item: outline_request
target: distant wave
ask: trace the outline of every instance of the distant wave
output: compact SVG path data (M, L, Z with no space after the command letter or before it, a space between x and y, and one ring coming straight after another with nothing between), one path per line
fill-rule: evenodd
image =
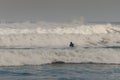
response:
M92 24L87 25L81 24L83 25L79 24L75 24L71 23L67 24L58 24L52 23L54 24L50 23L52 24L48 23L7 23L5 24L1 23L0 26L0 35L4 35L17 34L62 34L60 35L65 34L81 34L85 35L100 34L116 33L119 33L120 31L120 26L116 25L108 24Z
M83 25L85 24L67 23L63 23L65 24L59 23L52 23L42 22L34 23L27 22L23 23L1 23L0 26L0 47L24 47L33 47L31 46L38 47L67 47L71 41L75 43L75 46L99 46L108 45L115 46L119 46L120 42L120 27L119 25L105 24L89 24Z

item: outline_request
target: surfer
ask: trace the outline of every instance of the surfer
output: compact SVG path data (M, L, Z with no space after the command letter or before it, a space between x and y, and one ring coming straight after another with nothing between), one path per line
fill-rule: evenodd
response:
M74 44L71 42L70 41L69 47L74 47Z

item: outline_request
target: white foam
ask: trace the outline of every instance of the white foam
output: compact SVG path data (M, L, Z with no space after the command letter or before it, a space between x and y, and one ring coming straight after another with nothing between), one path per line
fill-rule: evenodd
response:
M55 61L62 61L68 63L81 63L86 62L105 63L113 63L120 64L120 55L119 50L110 49L102 48L90 48L86 49L81 47L96 47L115 46L120 46L120 27L119 25L105 24L87 25L73 24L74 23L66 24L62 24L48 23L40 22L38 23L2 23L0 24L0 66L11 66L22 65L38 65L42 64L51 63ZM39 49L26 49L28 50L20 49L1 49L2 48L19 48L38 47L43 47ZM72 41L75 45L76 49L62 49L69 46L69 42L71 42ZM59 49L54 49L57 48Z
M92 48L85 49L83 48L78 48L76 49L46 49L48 50L43 49L27 50L0 50L0 66L11 66L28 65L38 65L51 63L55 61L62 61L66 63L86 63L90 62L97 63L106 63L110 64L108 63L120 64L120 55L119 51L115 51L112 49L108 49L96 48L98 49Z
M111 44L118 44L120 39L119 35L120 29L119 25L103 24L89 25L73 24L75 23L63 24L47 23L43 22L33 23L26 22L28 23L1 23L0 26L0 46L15 46L19 47L23 46L25 47L34 46L47 47L51 47L68 46L69 42L73 42L77 45L83 46L99 45L104 42L110 45Z
M47 24L49 25L44 24L40 24L36 23L36 24L29 23L26 25L27 24L22 24L18 23L17 25L17 22L15 26L15 24L0 24L0 34L4 34L2 35L7 34L7 35L14 34L27 34L31 33L32 35L32 33L41 34L46 33L51 34L49 33L54 34L52 33L57 34L68 34L72 33L73 34L81 34L85 35L86 33L86 35L99 34L104 33L104 34L116 32L120 32L120 28L118 26L114 26L110 24L102 25L80 25L70 24L72 25L68 24L58 24L60 25L50 24L51 25Z

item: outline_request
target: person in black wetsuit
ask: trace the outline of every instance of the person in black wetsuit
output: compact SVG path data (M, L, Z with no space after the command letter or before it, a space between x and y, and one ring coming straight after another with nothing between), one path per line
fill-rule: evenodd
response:
M74 47L74 44L71 42L70 41L69 47Z

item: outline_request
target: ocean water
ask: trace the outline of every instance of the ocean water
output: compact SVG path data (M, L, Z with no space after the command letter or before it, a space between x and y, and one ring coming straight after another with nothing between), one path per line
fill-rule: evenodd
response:
M23 22L25 23L0 23L0 80L97 80L95 79L102 80L119 80L120 78L120 28L120 24L118 23L91 23L87 24L75 23L59 23L37 22L33 23L27 22ZM69 47L69 43L72 41L75 45L73 48Z
M0 67L0 79L3 80L119 80L120 78L120 65L116 65L100 64L48 64L48 65L32 66L25 66L9 67Z

